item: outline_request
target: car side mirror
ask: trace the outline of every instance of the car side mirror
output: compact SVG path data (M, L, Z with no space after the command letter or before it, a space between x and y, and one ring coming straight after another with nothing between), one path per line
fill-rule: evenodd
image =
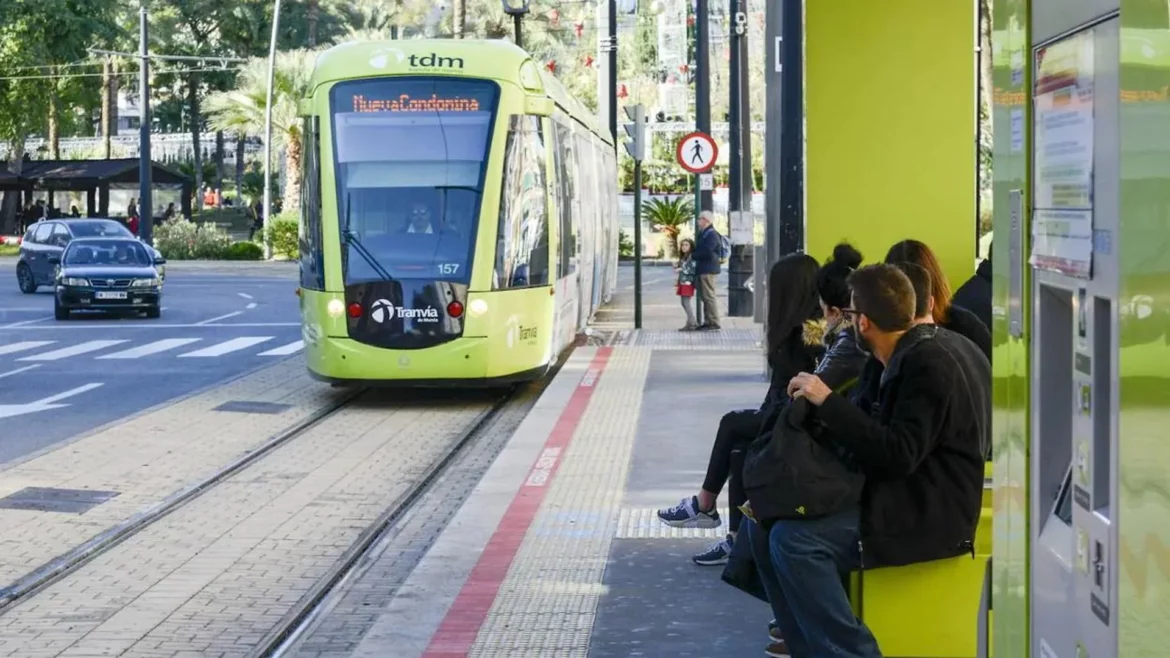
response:
M162 257L155 258L153 264L156 265L161 265L166 264L166 259Z
M54 255L52 255L48 257L48 262L52 264L60 264L61 259L60 256Z

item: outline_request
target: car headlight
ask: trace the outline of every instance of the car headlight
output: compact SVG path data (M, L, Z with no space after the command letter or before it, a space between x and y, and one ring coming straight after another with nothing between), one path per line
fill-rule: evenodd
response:
M88 280L84 278L66 277L60 278L60 283L65 286L78 287L88 287L90 284Z
M161 285L161 280L157 277L153 278L143 279L135 279L132 284L132 287L148 287L157 286Z

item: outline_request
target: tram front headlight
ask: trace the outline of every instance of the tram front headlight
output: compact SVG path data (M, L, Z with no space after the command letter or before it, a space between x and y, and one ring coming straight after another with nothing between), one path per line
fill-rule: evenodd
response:
M470 315L477 317L481 316L487 313L488 309L488 305L486 301L482 299L476 299L471 301L468 307Z
M331 299L327 305L327 313L332 318L341 318L345 313L345 306L343 301L339 299Z

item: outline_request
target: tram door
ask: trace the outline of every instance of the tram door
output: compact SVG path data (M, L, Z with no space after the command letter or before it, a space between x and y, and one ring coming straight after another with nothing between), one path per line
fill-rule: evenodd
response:
M1118 654L1117 615L1118 529L1115 511L1118 495L1117 400L1119 265L1117 243L1119 204L1119 26L1116 17L1075 25L1055 25L1068 19L1068 12L1038 11L1033 14L1032 81L1031 225L1016 221L1009 247L1016 268L1009 276L1010 285L1023 287L1020 266L1031 268L1030 332L1031 444L1030 464L1031 656L1041 658L1115 658ZM1020 331L1023 308L1008 319L1013 331ZM1023 216L1018 205L1010 209L1014 218ZM1022 204L1021 195L1012 194L1012 203ZM1030 229L1030 243L1022 233Z

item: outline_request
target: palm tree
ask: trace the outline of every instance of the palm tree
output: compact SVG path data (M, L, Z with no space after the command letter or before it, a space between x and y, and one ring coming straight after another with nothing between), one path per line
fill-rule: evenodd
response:
M308 94L310 80L318 51L305 49L277 53L273 89L272 119L274 150L284 148L287 182L283 202L284 208L295 209L300 207L300 172L302 152L302 129L297 110L299 101ZM267 59L253 57L239 74L234 90L212 94L205 102L207 116L213 129L258 135L264 134L267 84Z

